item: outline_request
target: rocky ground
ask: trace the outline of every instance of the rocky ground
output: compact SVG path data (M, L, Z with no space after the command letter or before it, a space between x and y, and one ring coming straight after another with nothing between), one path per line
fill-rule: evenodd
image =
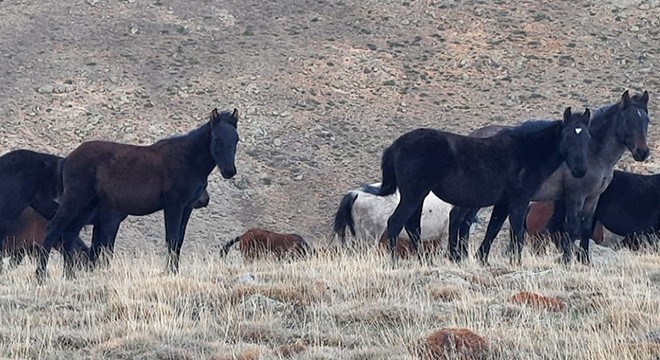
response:
M183 133L204 123L212 107L241 110L240 138L237 162L239 176L226 182L215 171L210 178L211 205L194 213L184 247L216 245L254 226L286 232L295 231L317 242L329 232L328 223L343 193L363 182L379 181L380 152L400 134L423 125L463 133L491 123L513 123L532 118L558 118L565 107L595 107L616 101L625 89L651 93L649 139L653 154L647 162L633 164L628 153L618 167L644 172L656 172L660 133L654 116L658 109L660 50L660 3L656 1L428 1L258 1L104 0L31 2L20 0L0 0L0 144L3 153L16 148L28 148L65 155L85 140L102 139L145 145L167 136ZM120 231L117 245L120 250L164 249L162 215L127 219Z

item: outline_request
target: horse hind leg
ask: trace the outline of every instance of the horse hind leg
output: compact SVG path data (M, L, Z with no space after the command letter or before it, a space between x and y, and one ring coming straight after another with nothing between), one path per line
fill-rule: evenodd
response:
M428 261L426 254L422 254L420 247L421 241L421 217L423 209L423 205L420 205L406 222L405 225L405 229L409 237L412 248L411 250L416 253L420 263L423 263L423 257Z
M99 260L101 267L106 268L110 266L110 262L113 257L115 240L121 223L126 217L126 214L110 209L98 209L94 222L94 226L91 253L91 267L96 267Z
M452 262L460 262L463 258L467 256L467 245L459 243L463 240L459 236L461 229L469 213L473 211L473 209L464 207L454 206L450 212L449 219L449 257Z
M404 196L402 192L400 201L395 210L388 220L387 229L388 243L391 255L392 265L396 264L396 244L397 238L407 222L423 205L424 197L427 195L422 193L417 196ZM421 217L421 211L420 213L420 219Z

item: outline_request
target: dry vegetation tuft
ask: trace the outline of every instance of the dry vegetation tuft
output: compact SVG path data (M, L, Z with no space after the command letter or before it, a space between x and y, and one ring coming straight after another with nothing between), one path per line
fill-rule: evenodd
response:
M49 281L39 288L33 280L34 262L30 261L0 277L0 330L1 356L12 358L37 358L230 359L418 359L420 347L438 329L470 329L488 343L487 352L479 350L477 358L498 359L570 358L575 359L602 359L616 353L618 359L650 359L660 354L657 340L650 335L659 325L660 302L656 254L618 251L616 262L605 262L595 257L593 267L573 265L567 268L555 264L556 255L525 257L523 267L509 267L507 259L494 254L490 269L471 261L459 266L437 258L433 267L419 265L416 260L403 261L393 269L387 256L374 252L337 252L331 257L320 256L301 261L282 263L266 261L244 264L236 257L223 258L194 252L184 253L181 275L173 276L162 275L163 257L145 253L134 259L118 254L110 268L92 273L81 272L75 281L62 280L59 255L55 255ZM537 311L546 305L548 309L561 311Z

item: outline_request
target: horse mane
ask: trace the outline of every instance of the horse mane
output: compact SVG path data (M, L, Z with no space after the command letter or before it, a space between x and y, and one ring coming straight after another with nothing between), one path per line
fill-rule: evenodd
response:
M528 120L516 126L509 128L504 129L499 133L503 133L505 132L513 136L518 137L522 137L536 134L557 125L562 121L558 120Z
M609 126L609 121L605 121L607 120L619 110L619 102L606 105L591 111L591 117L589 129L592 134L596 135L606 131Z
M589 129L592 134L597 135L603 132L606 132L609 126L610 122L604 120L608 119L620 110L620 102L616 102L611 104L605 105L591 111L591 119ZM631 96L631 103L638 103L641 99L641 94L636 94Z
M160 143L164 141L173 141L195 137L199 135L204 135L211 127L211 120L209 120L196 128L191 130L186 133L173 135L159 140L155 144ZM224 122L228 123L234 127L236 127L236 122L233 116L232 112L227 111L223 111L218 114L216 122Z

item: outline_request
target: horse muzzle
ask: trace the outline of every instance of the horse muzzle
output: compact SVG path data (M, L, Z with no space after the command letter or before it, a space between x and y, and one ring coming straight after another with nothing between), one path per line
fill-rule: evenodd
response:
M234 166L232 169L225 171L221 170L220 172L223 178L226 179L232 179L237 173L236 169Z
M647 159L650 153L650 151L648 147L636 147L632 152L633 159L636 161L643 161Z

